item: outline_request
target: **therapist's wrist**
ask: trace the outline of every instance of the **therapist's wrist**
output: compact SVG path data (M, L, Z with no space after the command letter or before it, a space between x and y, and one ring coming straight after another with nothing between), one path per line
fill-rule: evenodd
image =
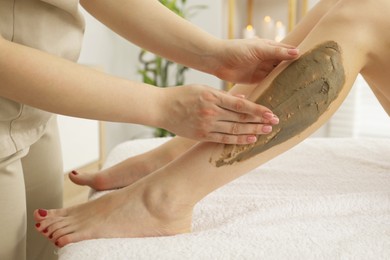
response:
M169 88L156 88L157 91L155 93L156 98L153 98L151 102L153 107L153 113L151 116L151 126L155 127L160 128L166 129L169 124L168 122L172 116L170 113L170 103L171 97L169 92Z
M220 39L216 38L211 38L213 39L209 39L208 43L204 45L204 47L200 50L199 57L200 57L198 65L193 67L193 68L212 75L217 76L218 72L218 68L220 68L223 62L221 54L222 50L224 47L224 41Z
M227 40L220 39L216 39L209 47L209 55L205 56L204 57L203 64L204 68L202 71L224 80L226 76L222 73L225 71L226 64L226 60Z

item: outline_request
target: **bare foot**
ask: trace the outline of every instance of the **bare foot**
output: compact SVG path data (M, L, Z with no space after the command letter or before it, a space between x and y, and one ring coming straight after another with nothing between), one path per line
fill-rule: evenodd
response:
M127 159L118 164L94 174L80 174L74 171L68 175L75 184L82 185L86 185L96 190L105 190L125 187L131 184L153 172L165 166L180 155L186 151L196 143L193 140L177 137L167 142L166 142L154 149L144 153Z
M98 172L93 174L88 174L80 173L76 171L69 172L69 177L73 183L79 185L88 186L96 190L107 190L111 189L122 188L132 184L136 181L140 179L161 167L165 162L155 159L150 162L145 162L145 158L140 156L136 156L128 159L122 162L111 167Z
M192 205L184 206L187 205L179 201L176 195L162 188L149 186L144 181L140 181L135 184L119 190L114 191L95 200L74 207L62 209L46 210L39 209L34 212L37 230L61 248L67 244L89 239L106 238L118 238L166 236L190 232L191 230Z

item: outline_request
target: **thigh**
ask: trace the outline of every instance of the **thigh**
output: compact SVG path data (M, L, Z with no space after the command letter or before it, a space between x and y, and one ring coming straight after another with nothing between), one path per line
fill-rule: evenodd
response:
M27 232L27 253L28 259L57 259L55 252L56 248L45 238L35 230L33 215L33 211L38 208L50 209L62 207L63 179L62 160L57 123L55 116L47 123L47 128L43 136L35 143L31 147L28 155L22 159L26 190L27 210L27 217L28 221Z
M6 158L0 158L0 203L1 207L0 222L0 259L25 259L26 249L26 211L25 190L22 167L20 159L23 156L27 153L28 149L14 154Z

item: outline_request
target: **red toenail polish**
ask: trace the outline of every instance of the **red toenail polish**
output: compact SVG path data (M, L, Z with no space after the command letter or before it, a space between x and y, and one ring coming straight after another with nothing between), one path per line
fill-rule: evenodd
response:
M49 239L52 239L53 238L52 234L50 234Z
M55 244L58 248L59 245L58 240L57 242L56 240Z
M43 233L47 233L48 231L47 227L46 229L43 230Z
M73 175L78 175L78 172L74 170L71 172Z
M47 215L47 210L41 209L39 209L38 212L41 217L46 217Z
M35 224L36 228L39 228L41 224L39 223L37 223Z

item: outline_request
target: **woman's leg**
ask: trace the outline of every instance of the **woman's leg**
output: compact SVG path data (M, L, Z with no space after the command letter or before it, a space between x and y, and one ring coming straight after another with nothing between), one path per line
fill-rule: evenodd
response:
M61 208L63 199L63 179L64 177L62 163L62 158L56 119L54 116L48 123L44 135L38 141L31 146L28 155L21 159L24 175L26 190L27 212L27 259L32 260L42 260L40 259L50 260L59 259L55 252L56 248L51 243L36 232L34 223L33 213L35 209L39 207L54 208Z
M293 33L289 33L283 40L283 42L294 46L298 46L306 37L315 26L340 0L322 0L314 6L294 28Z
M180 137L176 137L157 148L143 154L129 158L118 164L94 174L80 174L74 171L69 174L70 179L75 183L79 185L86 185L96 190L104 190L124 187L133 183L143 177L161 168L191 148L197 142ZM299 45L302 41L318 22L339 0L323 0L314 7L294 30L294 33L288 35L282 42L292 45ZM252 90L247 86L240 88L233 88L230 93L243 94L248 95Z
M75 183L79 185L86 185L96 190L105 190L125 187L131 184L149 174L166 165L197 143L192 140L180 137L174 137L173 139L148 152L129 158L113 166L94 174L80 174L74 170L69 174L69 178Z
M289 149L311 134L330 118L345 98L357 75L362 69L369 71L371 64L377 64L384 53L378 53L382 48L374 48L372 37L381 38L385 41L390 37L384 27L376 24L380 11L390 5L384 0L375 2L363 1L340 0L312 30L299 47L304 54L298 61L282 63L260 84L255 88L249 98L269 105L272 110L277 111L281 121L271 134L262 138L253 146L235 146L210 143L201 143L194 146L188 151L164 167L129 186L87 203L67 209L40 211L35 212L36 221L42 224L38 231L49 230L45 235L60 246L86 239L105 237L137 237L171 235L190 231L191 225L192 210L195 204L211 192ZM389 66L387 61L377 66Z

